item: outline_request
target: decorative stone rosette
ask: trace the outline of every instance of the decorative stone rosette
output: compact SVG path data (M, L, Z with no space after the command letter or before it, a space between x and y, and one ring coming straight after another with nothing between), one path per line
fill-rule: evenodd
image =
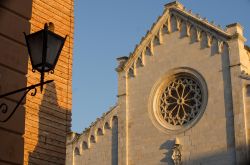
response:
M180 132L193 126L199 119L202 115L204 111L207 104L207 87L205 82L201 75L195 71L191 69L187 68L180 68L172 71L168 74L159 80L153 88L150 98L149 103L149 110L150 116L155 126L167 133L175 131L176 132Z

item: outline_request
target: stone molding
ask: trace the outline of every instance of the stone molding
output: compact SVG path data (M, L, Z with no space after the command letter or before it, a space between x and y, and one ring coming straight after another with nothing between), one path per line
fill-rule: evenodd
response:
M73 153L76 147L77 148L78 148L80 152L80 156L83 152L83 150L85 150L91 148L91 146L98 142L98 136L105 135L105 130L110 129L113 127L112 122L115 118L117 118L118 105L113 106L108 112L104 113L102 117L101 118L97 118L95 122L91 123L91 125L87 128L80 134L72 132L68 134L67 139L67 146L72 145L73 149L74 147Z
M155 127L161 131L167 134L176 134L181 133L194 126L202 117L207 105L208 97L208 92L207 85L204 78L203 77L199 72L191 68L185 67L181 67L179 68L175 68L170 70L162 77L155 83L151 91L148 101L148 113L151 120ZM203 102L198 114L197 114L195 118L187 124L180 126L172 126L162 121L158 115L157 101L161 92L161 91L165 85L172 77L173 76L180 73L185 74L192 75L198 82L202 88L202 98Z
M151 29L147 32L146 36L141 39L140 43L136 46L134 50L126 60L121 63L116 70L117 72L125 71L128 77L136 77L136 68L145 66L145 62L144 59L145 55L154 56L154 47L160 45L164 43L163 39L163 35L171 34L174 30L173 31L172 27L176 27L176 31L182 32L182 28L186 28L186 33L185 37L195 38L195 42L201 42L206 39L207 45L206 47L212 49L213 44L215 44L217 54L221 54L223 52L223 48L224 44L228 45L227 41L232 38L232 35L220 27L215 25L214 22L208 22L206 18L202 19L199 15L195 15L190 11L186 11L184 7L178 2L173 2L168 4L167 4L162 16L158 17L157 21L152 25Z

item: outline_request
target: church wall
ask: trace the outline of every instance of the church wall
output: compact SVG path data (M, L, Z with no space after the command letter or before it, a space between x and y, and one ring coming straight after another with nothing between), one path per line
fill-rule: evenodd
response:
M246 137L246 142L248 149L248 159L250 155L250 84L249 80L244 80L242 86L243 90L244 108L244 115L245 121L246 127L245 125ZM246 50L243 50L241 53L241 57L244 68L242 69L244 72L244 74L249 73L250 73L250 62L249 64L250 58L250 52Z
M154 56L145 56L145 67L137 68L135 77L129 78L128 83L128 147L129 153L128 157L130 165L151 164L166 164L166 162L171 162L171 148L175 139L178 138L183 148L183 161L187 164L199 163L228 164L232 164L234 156L227 151L228 139L234 137L228 137L225 107L224 86L222 68L221 55L212 53L211 48L201 48L200 42L190 43L190 38L186 37L181 39L179 31L169 34L165 34L163 38L163 45L154 46ZM160 131L153 125L148 113L149 109L148 105L150 93L155 83L170 70L179 67L189 67L199 72L206 81L208 90L208 102L204 113L199 121L191 128L182 133L174 134L167 134Z
M250 87L247 78L241 78L249 73L249 53L244 45L245 40L241 26L237 23L228 25L226 30L209 23L206 19L201 19L198 15L194 16L190 11L187 12L179 2L173 2L166 5L163 14L151 28L136 47L129 57L119 57L117 70L118 74L118 95L117 108L105 114L82 133L68 138L66 164L105 164L138 165L173 164L173 147L179 143L181 147L181 160L183 165L206 164L221 165L244 164L247 156L247 146L249 147L250 138L249 134L250 122L249 118L250 110ZM174 74L178 69L193 74L200 80L202 85L206 84L202 99L207 101L204 111L192 125L187 128L177 131L169 130L160 125L157 120L165 120L161 118L154 118L153 105L159 102L170 102L166 101L155 101L155 95L159 96L163 93L157 92L160 82L169 80L168 76ZM97 132L100 128L106 128L104 123L113 116L117 116L118 120L116 128L112 127L112 132L108 129L100 138ZM185 98L176 99L176 104L181 104L187 103ZM167 105L162 105L159 114L166 110ZM195 93L201 94L197 88ZM199 101L196 97L196 106Z
M92 136L92 131L82 134L78 140L70 145L67 146L67 158L66 165L80 165L78 164L85 165L97 164L108 165L117 165L118 163L118 120L116 116L115 118L113 118L111 122L112 122L109 126L105 126L102 131L98 131L95 136Z
M77 164L86 165L94 164L113 165L118 165L118 122L119 120L117 116L117 112L120 108L116 105L110 109L107 113L104 113L102 117L97 119L96 121L92 123L90 127L85 129L83 133L79 134L74 133L68 134L67 140L66 161L66 165L79 165Z
M244 164L247 159L247 141L248 135L247 131L248 125L247 109L245 107L244 89L246 85L247 81L242 75L249 73L249 61L244 44L245 40L246 41L243 35L243 29L241 25L237 23L227 25L227 30L232 36L231 40L228 41L230 53L229 60L230 58L230 69L232 96L233 118L234 122L235 146L235 151L237 164Z

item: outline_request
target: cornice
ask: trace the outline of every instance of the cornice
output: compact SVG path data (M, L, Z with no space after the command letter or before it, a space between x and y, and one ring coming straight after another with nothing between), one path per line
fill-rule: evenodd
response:
M81 134L75 133L73 132L68 135L70 136L67 136L67 145L78 144L80 141L80 143L83 141L87 143L90 148L91 138L94 137L95 141L97 141L97 137L98 131L100 128L103 135L105 132L104 130L107 126L107 124L109 128L112 128L112 121L114 117L118 117L117 116L118 105L114 105L116 106L111 107L109 111L105 113L99 118L96 119L96 121L92 122L90 126L84 130ZM73 133L73 137L71 136Z
M165 35L163 31L167 29L167 34L171 33L171 25L172 17L174 17L176 21L177 30L180 31L183 23L186 28L187 37L192 37L191 28L195 28L195 33L197 40L197 42L201 41L202 32L206 34L207 42L207 48L211 47L213 41L215 38L218 45L218 53L221 53L222 51L223 44L227 44L226 42L232 38L231 34L222 29L220 26L216 26L213 22L209 23L206 19L202 19L199 15L195 15L190 11L186 11L184 7L178 2L174 2L167 4L163 13L152 26L145 36L141 40L139 44L135 46L134 51L130 54L128 58L121 63L119 65L116 69L117 72L121 72L125 71L130 77L136 77L136 69L138 66L144 66L145 64L144 57L146 52L152 56L154 55L154 49L155 43L160 44L164 43L163 39L163 35Z

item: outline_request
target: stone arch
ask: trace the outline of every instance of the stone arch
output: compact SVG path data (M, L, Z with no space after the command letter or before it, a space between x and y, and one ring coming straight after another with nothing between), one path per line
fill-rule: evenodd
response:
M130 77L135 77L133 65L128 71L129 78Z
M118 121L118 117L115 115L116 116L112 116L110 119L110 125L112 129L113 127L114 122L116 122Z
M150 56L152 55L152 53L149 46L147 46L145 50L145 55Z
M110 129L111 128L109 123L107 122L105 122L104 127L104 129Z
M153 45L155 46L160 45L160 40L159 36L154 36L153 41Z
M118 119L118 117L116 115L112 117L112 122L114 122L115 120L115 123Z
M143 65L142 57L139 56L136 61L136 67L142 67Z
M166 22L165 24L163 24L162 30L162 34L168 34L169 32L168 26ZM167 21L168 21L168 20L167 19Z

